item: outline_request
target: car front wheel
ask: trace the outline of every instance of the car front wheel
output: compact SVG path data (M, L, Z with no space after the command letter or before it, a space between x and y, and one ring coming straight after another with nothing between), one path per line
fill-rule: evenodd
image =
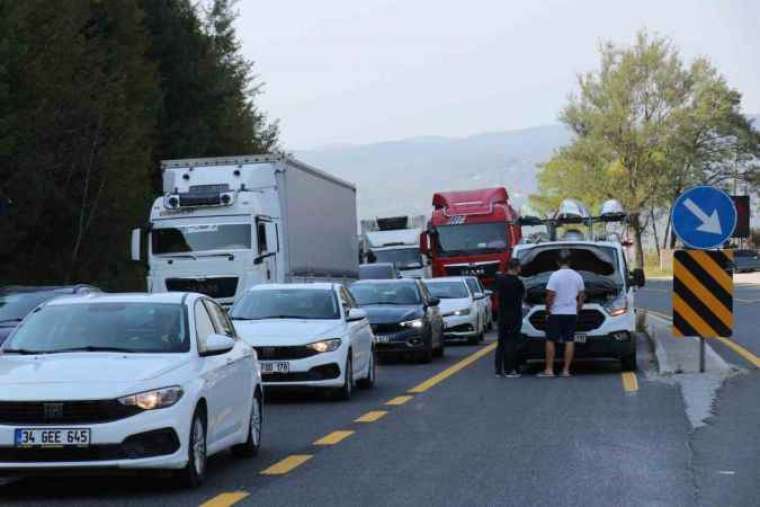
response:
M340 400L347 401L351 398L353 391L353 367L351 355L351 351L349 349L344 370L344 384L336 391L336 398Z
M263 422L263 414L261 397L257 390L252 403L251 411L249 419L248 437L246 442L232 447L232 453L238 457L252 457L257 455L261 444L261 438Z
M188 444L188 463L178 474L178 478L183 486L189 488L195 488L201 485L205 478L207 462L206 433L206 425L204 413L202 409L198 407L193 416L190 431L190 436Z
M373 388L375 384L376 374L376 362L374 348L370 354L370 363L368 367L368 372L366 377L357 381L357 386L362 389L369 389Z

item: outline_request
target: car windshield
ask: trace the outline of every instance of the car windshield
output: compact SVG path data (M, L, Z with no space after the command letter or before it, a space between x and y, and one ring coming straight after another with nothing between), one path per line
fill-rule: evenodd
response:
M6 353L59 353L73 351L112 351L130 353L172 353L189 351L190 346L184 309L181 304L96 302L92 303L60 304L48 305L35 311L15 332L5 343L2 350Z
M397 278L393 264L383 263L381 264L363 264L359 266L359 279L392 279Z
M40 304L59 294L49 291L39 291L41 292L18 293L0 294L0 322L13 321L17 321L22 319L32 310Z
M404 248L402 249L378 250L372 251L377 262L388 263L393 263L400 269L409 269L422 267L422 260L419 248Z
M432 295L437 297L440 299L457 299L468 298L469 294L467 288L463 282L458 282L452 281L450 282L435 282L427 284L429 290Z
M412 282L408 282L380 283L374 282L372 283L355 283L350 287L350 291L361 306L378 304L399 305L412 305L420 303L420 296L418 288L416 284Z
M251 248L251 224L208 224L206 225L192 225L177 227L160 227L152 230L151 237L152 253L156 255L219 250L238 250Z
M466 224L441 226L437 227L435 236L439 253L446 255L453 255L474 252L486 252L501 251L509 247L506 223L480 223L478 224Z
M275 289L257 290L249 292L231 308L230 314L233 319L242 320L286 319L333 320L340 318L339 306L334 291L329 289L292 289Z

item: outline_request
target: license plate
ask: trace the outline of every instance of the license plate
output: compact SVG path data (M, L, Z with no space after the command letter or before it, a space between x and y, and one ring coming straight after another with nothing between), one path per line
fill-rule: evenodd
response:
M587 339L587 335L583 334L576 334L574 337L574 342L577 343L582 343L580 344L586 343Z
M91 435L91 429L73 428L19 428L15 430L15 435L14 439L16 447L55 447L74 446L85 447L90 445Z
M261 362L261 369L263 374L280 373L289 373L289 362L283 361L278 362Z
M380 335L376 336L376 342L379 343L389 343L390 341L390 336L384 335Z

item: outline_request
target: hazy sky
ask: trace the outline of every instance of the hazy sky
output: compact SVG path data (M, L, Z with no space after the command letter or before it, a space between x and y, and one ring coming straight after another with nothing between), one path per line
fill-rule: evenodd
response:
M635 0L545 0L284 0L274 1L240 0L238 28L245 55L256 62L255 69L266 86L257 103L272 117L280 120L282 145L290 151L335 143L364 143L427 135L464 136L485 131L516 129L554 122L569 92L574 90L576 73L597 68L599 42L606 39L629 44L642 26L672 38L687 59L700 55L708 56L732 85L744 94L744 110L751 113L760 112L760 0Z

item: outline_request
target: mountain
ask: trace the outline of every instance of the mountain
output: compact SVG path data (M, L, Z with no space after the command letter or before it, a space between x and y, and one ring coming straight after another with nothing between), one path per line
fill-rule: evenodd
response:
M453 138L432 136L411 138L394 141L362 145L335 145L295 153L296 157L310 164L356 184L358 193L359 216L363 218L399 214L426 214L430 213L432 194L438 191L470 189L504 185L508 190L511 198L518 207L525 202L528 195L536 190L536 165L548 160L555 149L569 142L572 136L562 125L548 125L528 129L480 134L462 138Z

